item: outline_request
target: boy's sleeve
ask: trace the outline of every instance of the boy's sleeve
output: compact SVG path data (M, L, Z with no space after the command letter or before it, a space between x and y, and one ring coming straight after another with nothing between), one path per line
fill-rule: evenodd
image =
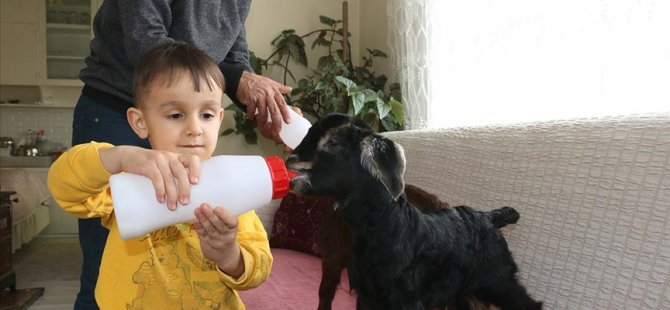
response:
M112 147L112 144L91 142L75 146L60 156L50 167L48 175L48 187L55 201L66 211L80 218L87 218L107 216L112 213L113 207L108 185L110 174L102 164L99 154L100 149Z
M266 231L256 213L252 210L243 214L238 217L238 231L237 240L241 250L245 267L245 271L239 278L235 279L226 274L219 272L222 281L229 287L235 290L248 290L259 286L267 280L271 269L273 260Z

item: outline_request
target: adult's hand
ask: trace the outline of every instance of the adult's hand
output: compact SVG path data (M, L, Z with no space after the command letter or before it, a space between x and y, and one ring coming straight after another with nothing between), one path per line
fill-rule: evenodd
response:
M290 123L290 118L287 104L282 95L291 92L291 87L279 83L269 78L246 71L242 74L236 95L238 99L247 106L246 115L248 119L256 119L259 130L264 137L271 139L278 143L282 143L279 133L282 124L281 122L282 118L286 123ZM268 124L269 120L272 123ZM268 119L268 112L270 116Z

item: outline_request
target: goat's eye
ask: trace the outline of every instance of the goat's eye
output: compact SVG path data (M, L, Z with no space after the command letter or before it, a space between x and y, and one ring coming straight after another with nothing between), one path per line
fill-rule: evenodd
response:
M339 141L333 139L326 141L326 146L329 148L336 148L340 147L340 145Z

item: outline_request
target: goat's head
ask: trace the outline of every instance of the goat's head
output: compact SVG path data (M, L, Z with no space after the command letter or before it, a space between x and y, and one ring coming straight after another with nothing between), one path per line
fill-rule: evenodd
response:
M378 134L361 120L344 114L332 114L327 116L313 125L306 136L287 159L287 168L300 173L291 180L291 191L302 195L315 196L329 196L334 198L347 197L354 191L361 190L370 182L374 182L383 186L394 200L400 196L404 188L405 155L402 147L394 142Z

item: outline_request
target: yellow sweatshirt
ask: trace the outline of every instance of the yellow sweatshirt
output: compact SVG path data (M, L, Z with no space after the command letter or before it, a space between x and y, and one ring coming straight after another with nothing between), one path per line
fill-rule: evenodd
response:
M65 153L51 166L48 179L49 189L57 203L68 212L80 218L101 217L103 225L110 230L103 254L99 276L95 291L96 300L101 309L245 309L244 305L236 290L244 290L257 287L267 279L272 265L272 259L266 232L254 211L250 211L239 216L237 241L240 245L245 267L244 273L237 279L222 273L214 263L203 257L198 236L191 223L177 224L154 232L138 239L122 240L118 231L108 182L110 175L101 163L98 150L113 145L93 142L76 146Z

